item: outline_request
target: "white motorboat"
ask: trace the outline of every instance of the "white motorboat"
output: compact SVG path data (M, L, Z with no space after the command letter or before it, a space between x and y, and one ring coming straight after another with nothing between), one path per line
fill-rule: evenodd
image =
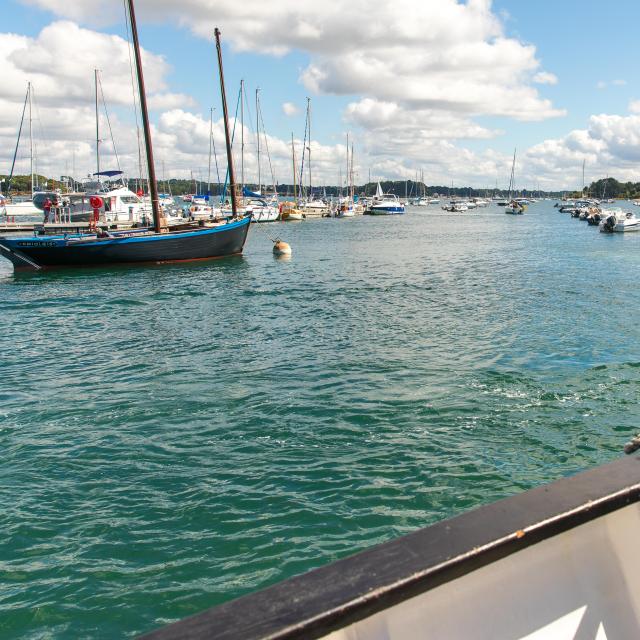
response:
M220 206L217 207L210 203L204 203L192 201L192 203L188 210L190 217L196 220L205 219L214 219L222 217L222 210Z
M331 209L329 204L322 200L311 200L313 201L308 201L301 204L300 208L307 217L321 217L331 213Z
M526 205L514 200L505 206L505 214L522 215L526 209Z
M611 210L604 213L604 219L600 222L599 227L600 231L605 233L622 232L640 231L640 220L631 212L625 212L622 210Z
M405 214L405 208L396 194L384 194L380 182L378 182L377 185L376 193L373 197L369 206L368 213L371 215L384 215Z
M382 196L374 198L369 210L370 215L384 215L405 214L405 208L401 203L398 197L393 194L383 194Z
M449 212L463 212L468 210L468 207L466 203L462 202L455 201L451 201L448 205L443 205L442 209Z
M252 222L270 222L277 221L280 216L280 212L278 208L267 203L265 200L255 198L248 201L245 208L246 213L252 215Z
M0 196L0 215L7 218L26 217L42 214L41 212L34 204L32 199L13 201Z

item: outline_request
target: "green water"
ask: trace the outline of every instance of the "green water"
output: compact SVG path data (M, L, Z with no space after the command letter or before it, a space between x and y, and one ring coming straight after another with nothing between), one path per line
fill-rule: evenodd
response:
M540 202L523 217L506 216L498 208L458 215L413 210L402 216L309 221L268 226L293 244L292 260L275 260L263 232L253 227L244 257L193 265L52 272L14 275L8 262L0 261L1 323L0 462L0 636L4 638L117 638L143 632L464 510L617 457L626 438L639 429L640 345L637 315L640 234L606 236Z

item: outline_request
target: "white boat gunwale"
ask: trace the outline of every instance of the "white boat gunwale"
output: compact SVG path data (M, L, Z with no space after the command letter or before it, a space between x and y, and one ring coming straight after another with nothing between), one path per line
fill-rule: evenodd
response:
M147 640L171 640L188 637L194 640L209 638L228 640L320 638L385 610L539 543L640 502L640 456L629 456L489 504L401 537L231 601L144 635Z

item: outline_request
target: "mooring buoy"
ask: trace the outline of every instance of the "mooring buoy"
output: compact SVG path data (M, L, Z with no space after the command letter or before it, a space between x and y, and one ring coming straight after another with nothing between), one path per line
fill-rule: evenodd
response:
M273 253L278 256L287 255L291 255L292 251L289 244L281 240L277 240L274 244L273 249Z

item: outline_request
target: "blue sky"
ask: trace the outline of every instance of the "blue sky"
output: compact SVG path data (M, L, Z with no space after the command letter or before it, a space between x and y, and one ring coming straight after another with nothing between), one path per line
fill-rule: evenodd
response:
M139 1L140 39L146 50L162 56L171 67L163 73L167 93L190 97L182 106L175 96L171 106L206 118L211 104L219 109L219 91L213 39L202 37L218 22L223 31L225 71L230 102L234 103L239 80L244 77L251 102L256 85L260 87L265 121L269 134L283 141L303 135L305 96L312 96L314 140L329 172L331 152L338 156L347 130L354 132L363 176L371 165L378 177L405 177L424 167L434 180L448 180L491 183L503 179L505 161L517 146L529 180L557 181L584 156L592 172L619 170L621 177L632 175L637 121L629 113L629 103L640 98L635 72L640 51L635 31L640 17L640 2L617 0L608 11L603 5L572 0L531 2L470 0L465 19L472 30L477 10L479 30L486 32L476 46L494 43L493 19L499 26L499 37L511 41L515 62L507 55L492 62L497 80L493 105L490 92L476 104L456 95L450 106L440 106L449 78L479 95L486 80L474 85L473 69L465 77L459 68L438 67L440 87L410 96L416 85L428 86L432 79L427 71L412 70L389 91L377 90L375 78L359 83L352 69L385 66L388 50L377 51L362 39L338 54L330 35L342 6L339 0L329 1L326 16L314 4L311 27L304 23L297 35L289 39L286 28L278 35L288 52L275 56L263 52L274 44L263 31L242 31L243 10L228 2L221 2L220 21L216 21L216 4L198 0L184 27L175 25L181 3L161 0L156 21L147 21L150 0ZM44 28L58 20L73 20L86 29L125 37L123 21L99 21L104 6L113 8L117 17L122 11L119 0L82 0L67 9L61 0L33 0L28 4L12 0L3 0L3 32L38 38ZM442 11L457 10L455 0L434 0L435 8L425 9L422 3L406 2L396 10L403 15L414 8L425 32L425 55L437 56L439 47L450 37L452 53L463 51L465 44L456 26L439 25L438 44L428 43L430 24ZM386 83L405 71L406 62L424 55L419 43L413 44L389 66ZM277 0L275 30L295 11L304 15L305 3ZM370 4L375 15L385 9L392 16L394 4L382 2ZM420 145L405 154L394 142L406 139ZM283 102L299 105L300 113L293 117L283 114ZM363 12L360 23L350 24L353 30L363 31L373 18ZM595 133L590 128L590 117L601 114L607 117ZM317 24L324 29L320 42L305 33ZM531 79L537 71L552 75L550 80L540 82ZM520 101L527 91L531 105L519 113ZM309 68L321 69L318 82L309 79ZM388 38L403 39L390 23ZM105 77L111 72L107 59L100 66ZM491 79L491 68L484 67L478 73ZM159 122L164 109L154 109L154 121ZM535 46L535 54L527 53L527 45ZM303 19L299 17L292 23L296 29ZM51 66L51 76L57 78L55 64ZM259 3L260 15L269 10ZM9 109L4 122L9 129ZM127 109L120 109L124 123ZM352 3L343 3L347 13ZM450 125L451 133L440 133ZM431 59L422 68L430 69Z

